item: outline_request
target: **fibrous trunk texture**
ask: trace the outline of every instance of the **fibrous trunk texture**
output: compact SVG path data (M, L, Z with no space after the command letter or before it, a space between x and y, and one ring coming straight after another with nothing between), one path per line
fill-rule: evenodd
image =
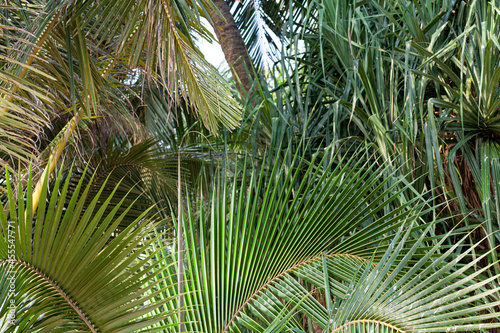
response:
M213 3L220 13L215 10L210 10L210 16L214 26L214 30L221 46L227 62L230 67L238 89L242 96L246 96L250 92L253 79L253 68L244 42L238 29L227 2L223 0L214 0Z

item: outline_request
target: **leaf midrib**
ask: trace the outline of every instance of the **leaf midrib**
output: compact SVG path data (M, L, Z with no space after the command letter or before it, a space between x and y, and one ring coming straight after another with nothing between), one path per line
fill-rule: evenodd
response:
M14 264L20 266L22 266L26 268L37 275L53 287L66 301L74 310L82 320L88 327L93 333L97 333L96 329L87 317L84 312L79 309L77 305L73 302L61 288L51 280L44 274L35 268L28 264L17 260L12 261L3 260L5 261L0 261L0 266L6 264Z

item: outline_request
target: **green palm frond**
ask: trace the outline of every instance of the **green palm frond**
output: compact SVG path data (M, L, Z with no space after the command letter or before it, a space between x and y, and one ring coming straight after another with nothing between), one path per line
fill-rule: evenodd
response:
M179 147L208 144L209 138L213 138L209 131L204 127L202 122L191 112L189 104L185 99L180 103L173 107L173 103L167 94L158 89L152 89L147 92L140 106L142 116L143 116L145 128L159 140L161 141L162 146L172 149Z
M467 331L499 328L498 313L495 308L500 302L498 295L497 276L487 278L483 275L492 265L477 271L471 269L488 255L488 252L473 260L470 255L476 245L457 255L453 253L468 239L467 233L451 247L442 247L451 233L439 237L439 241L430 247L426 246L426 234L431 226L416 240L405 246L412 229L404 224L394 237L381 260L377 262L367 261L360 265L359 261L346 259L341 265L333 266L332 255L325 255L304 266L301 274L296 274L303 280L309 282L309 287L316 291L316 297L307 294L300 302L299 315L307 315L324 332L421 332ZM281 297L286 301L296 295L307 293L307 289L292 277L279 284L258 300L259 304L253 311L260 310L261 316L270 321L275 321L273 314L281 304L267 301L272 296L276 300ZM249 328L256 327L256 322L247 317L241 317L240 324ZM300 321L287 328L302 331ZM251 329L256 332L261 330Z
M225 127L234 128L241 118L238 106L224 78L204 58L195 47L190 35L190 29L197 26L196 12L189 8L189 4L183 1L171 2L159 0L124 1L114 0L112 1L78 1L70 6L77 9L68 19L77 21L78 14L85 13L85 19L77 23L77 29L94 37L96 42L109 50L111 54L105 61L110 65L117 63L124 63L144 72L150 78L155 78L158 84L164 88L174 102L178 103L182 94L207 126L215 134L220 120ZM106 70L111 73L113 68Z
M33 163L39 164L46 155L38 153L49 146L49 150L60 140L63 133L47 142L46 132L51 130L57 121L64 121L67 125L71 119L68 115L79 114L79 120L84 116L91 117L114 114L130 117L130 112L123 105L123 94L103 78L95 60L90 56L95 50L88 46L88 42L70 27L61 22L60 11L47 5L47 13L41 9L29 11L30 15L24 18L23 24L26 29L18 29L13 23L18 11L23 11L22 7L9 7L5 15L8 21L7 30L11 29L15 31L7 36L15 42L9 47L2 70L2 86L3 100L0 110L0 128L6 128L6 135L1 137L2 142L0 154L4 165L16 166L18 159L25 162L36 157ZM100 103L104 100L114 100L114 103ZM29 147L22 142L30 142ZM17 143L21 138L25 141ZM24 155L20 154L23 149Z
M108 196L101 195L105 187L105 183L89 204L85 203L92 184L83 187L83 177L73 194L68 194L69 178L61 185L59 175L51 193L47 197L47 179L38 209L32 213L31 188L31 176L26 192L18 188L18 198L14 197L9 176L6 181L9 192L7 211L0 210L1 233L0 248L0 279L2 294L0 313L0 320L5 332L26 331L51 331L136 332L173 314L167 311L157 315L151 314L154 309L162 306L161 302L151 302L160 291L175 287L161 280L148 284L156 273L161 274L163 270L148 262L154 255L147 252L152 243L157 242L163 235L151 238L149 234L155 229L155 222L144 218L148 210L119 234L116 229L128 211L117 213L126 198L116 198L114 191ZM7 317L12 299L15 305L15 324L11 325ZM108 206L113 206L109 213L104 213ZM14 290L14 295L6 291Z
M228 1L254 61L259 64L268 52L280 59L267 77L259 76L255 86L257 98L242 110L232 97L234 90L205 60L190 36L207 34L200 21L213 6L210 1L162 0L44 0L28 1L6 0L0 7L0 226L0 331L206 332L399 332L492 331L500 327L500 273L497 244L500 240L500 89L500 13L497 1L420 0L348 1ZM175 215L182 216L183 231L170 229ZM15 325L9 324L9 305L15 304ZM176 244L168 241L171 233L178 237ZM40 178L40 165L49 164Z
M6 165L12 160L18 160L29 163L30 158L38 149L36 142L40 132L45 127L50 125L51 109L53 105L53 93L48 91L44 86L55 80L51 74L40 70L33 65L33 59L28 63L24 63L20 57L11 51L5 51L29 43L23 35L31 35L23 29L14 30L12 26L12 30L6 29L5 34L17 42L12 45L6 41L0 44L0 57L2 64L0 68L0 130L2 134L0 138L0 165ZM39 78L39 82L34 82L26 78L26 73L22 70L30 70L35 72ZM41 81L45 85L38 85Z
M327 332L353 322L351 329L369 327L408 332L417 331L420 324L436 331L445 331L457 325L496 327L500 324L488 321L498 315L493 308L498 302L496 283L497 276L486 278L493 264L473 273L474 266L492 251L471 260L475 246L459 251L468 237L458 230L439 236L431 235L437 222L427 223L422 219L433 209L419 200L405 201L402 195L405 191L404 178L392 178L389 163L378 167L358 154L349 159L331 160L326 155L306 163L299 155L292 156L291 164L273 161L269 171L243 168L232 182L223 177L219 180L207 212L204 203L197 218L192 207L188 207L184 220L186 233L185 286L189 292L186 299L187 330L209 332L258 332L302 329L314 325ZM417 309L411 307L418 303Z
M9 2L9 6L2 7L2 21L5 25L5 34L0 42L1 56L0 78L2 83L0 89L0 128L5 134L0 139L0 162L4 165L16 166L19 159L26 164L42 150L49 151L42 157L58 160L67 140L71 141L80 120L104 116L114 117L121 123L127 120L130 125L135 121L129 100L131 93L127 88L135 83L140 73L145 73L150 85L157 85L168 94L173 104L186 101L190 111L200 117L204 125L215 134L220 122L226 127L233 128L239 123L240 112L227 83L195 48L190 36L191 30L199 28L196 14L186 2L145 1L107 1L103 2L87 1L50 1L38 3L28 9L15 2ZM66 126L51 142L46 142L45 132L50 131L54 122L65 120Z
M273 63L279 60L282 43L286 43L285 35L282 30L286 21L287 9L286 2L253 0L244 2L234 1L228 1L228 5L233 8L231 11L237 26L240 31L253 63L256 68L268 69L272 67Z
M388 166L378 168L358 154L351 159L343 159L339 162L329 162L329 153L322 158L305 163L298 155L293 156L291 165L272 160L269 172L255 170L235 172L237 176L228 188L225 179L220 179L210 203L210 211L205 211L202 205L199 220L190 209L185 219L186 264L190 278L185 283L191 294L188 299L194 310L186 312L186 320L190 322L188 330L210 332L237 330L233 325L247 316L261 318L258 314L272 299L260 300L270 292L275 293L280 284L289 282L298 286L293 274L308 262L314 262L324 251L331 250L334 255L332 260L362 261L381 260L393 233L409 220L418 220L420 204L416 201L399 205L402 187L401 180L389 185L389 177L382 181L378 175L389 172ZM419 234L421 226L415 226L412 231ZM283 305L273 296L275 306ZM289 293L296 296L300 289ZM415 211L409 208L415 204Z
M489 319L498 318L498 313L493 309L499 303L497 298L495 302L484 301L490 296L497 297L498 288L493 287L498 275L487 279L480 276L494 265L490 265L477 272L470 272L486 254L463 264L465 258L469 257L474 246L456 256L452 253L467 239L467 235L448 249L443 249L443 243L449 233L427 252L420 250L425 246L422 237L405 253L401 251L404 240L397 236L392 241L391 246L382 259L376 266L365 269L360 279L349 288L348 297L339 302L338 307L332 316L333 328L341 332L341 327L357 327L370 326L377 322L378 331L382 331L388 327L399 332L462 330L474 330L499 327L500 323L488 322ZM420 251L426 254L416 260L412 257ZM407 230L405 237L410 234ZM481 312L487 309L487 313Z
M138 142L117 137L111 135L98 142L96 147L78 159L78 164L86 167L86 171L74 171L67 176L71 178L70 191L75 189L82 176L87 184L92 184L91 189L88 195L90 199L101 192L103 193L99 195L108 195L115 191L117 197L126 197L124 207L120 209L120 213L126 208L128 212L120 224L120 228L126 227L130 223L134 221L153 205L150 211L150 215L159 215L166 218L172 215L172 209L177 201L177 169L178 157L176 153L165 151L159 147L155 141L149 140ZM193 158L181 160L181 176L183 187L190 188L194 185L191 181L198 178L197 172L204 161ZM106 184L108 184L102 191L101 187Z

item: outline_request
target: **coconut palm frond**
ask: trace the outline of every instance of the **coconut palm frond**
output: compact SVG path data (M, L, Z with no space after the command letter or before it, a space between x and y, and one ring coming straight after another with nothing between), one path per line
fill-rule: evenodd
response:
M0 211L1 232L0 255L2 294L0 313L1 326L8 332L32 330L49 331L79 330L97 332L135 332L173 314L176 311L152 314L153 309L163 306L161 302L151 302L157 293L174 286L168 283L148 284L156 272L161 275L163 269L157 269L149 261L153 255L148 255L147 249L164 236L149 237L155 226L154 221L143 219L147 211L118 235L117 227L126 214L126 210L119 214L118 210L124 203L125 198L117 198L114 192L107 196L101 195L106 183L89 204L85 203L92 184L83 187L83 177L73 194L68 194L69 178L62 183L60 173L53 190L47 194L47 179L40 204L36 211L32 211L31 188L27 188L26 202L23 189L18 187L19 199L14 196L10 180L7 176L8 200L8 211ZM9 304L15 304L13 318L9 317ZM108 206L114 206L109 213L104 213ZM10 290L15 287L15 293L5 292ZM28 186L32 186L30 177Z
M207 128L216 133L219 120L226 128L234 128L241 118L238 106L224 78L204 58L195 47L190 35L191 22L198 21L194 11L186 10L188 6L184 1L172 2L160 0L125 1L114 0L112 1L78 1L72 6L78 9L71 18L77 22L77 29L95 37L96 42L112 52L105 61L110 65L106 73L113 73L113 64L127 62L136 69L135 74L142 70L149 78L156 78L157 84L163 87L175 103L179 102L181 93L200 117ZM86 13L86 20L78 21L79 13Z

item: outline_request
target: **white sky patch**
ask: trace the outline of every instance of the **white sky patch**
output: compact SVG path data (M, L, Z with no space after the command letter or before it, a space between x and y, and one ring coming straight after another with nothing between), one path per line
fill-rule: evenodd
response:
M199 38L196 43L203 54L206 60L219 70L219 72L223 72L230 68L229 67L225 59L225 57L220 45L216 39L211 43L207 41L203 38ZM206 19L202 18L202 23L212 34L215 38L215 34L210 24Z

